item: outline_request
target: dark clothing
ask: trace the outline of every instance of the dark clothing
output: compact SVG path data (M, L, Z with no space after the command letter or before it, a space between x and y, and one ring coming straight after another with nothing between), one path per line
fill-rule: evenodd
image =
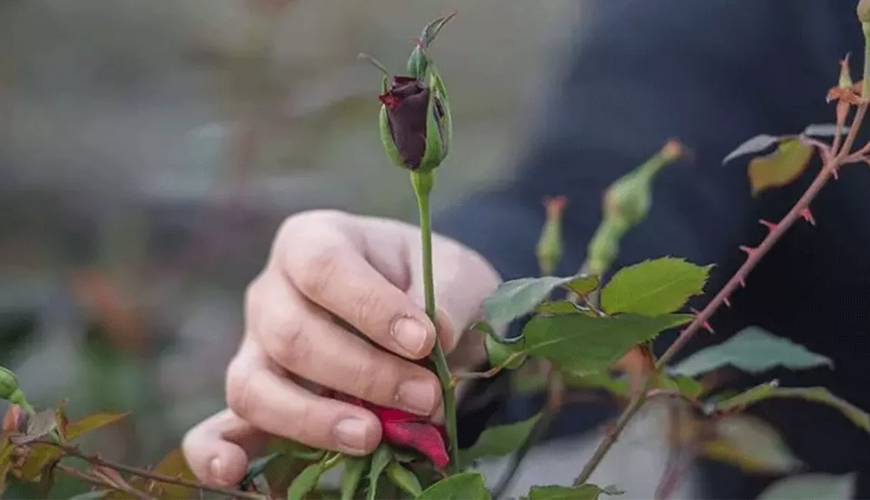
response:
M483 253L506 279L537 275L534 247L544 218L543 196L565 194L569 199L565 222L566 254L559 275L575 273L585 255L585 246L601 218L601 194L608 184L658 150L669 137L677 137L694 152L694 161L668 167L655 182L653 205L649 218L625 238L615 268L664 255L682 256L698 264L717 263L700 305L710 298L746 257L737 245L756 245L767 232L757 219L780 220L819 171L817 159L803 178L787 187L751 196L746 174L747 157L722 166L720 161L737 145L758 133L795 134L809 124L834 122L834 106L825 102L826 91L837 82L838 61L851 51L854 79L860 80L863 40L853 1L790 0L777 2L645 0L584 1L576 39L564 68L564 78L540 90L542 112L515 178L504 187L478 194L440 214L434 227ZM824 188L811 208L818 227L801 222L791 229L732 298L733 308L720 310L712 320L717 336L703 334L687 351L718 341L748 325L757 325L834 359L835 370L775 371L741 385L778 378L784 386L824 386L865 410L870 410L870 269L870 175L865 165L852 165ZM870 497L870 436L830 408L799 401L781 400L758 405L752 411L767 417L784 433L790 446L813 470L834 473L860 471L859 497ZM731 469L709 475L711 495L720 498L753 498L766 483L763 479L733 478ZM560 422L555 435L588 430L602 417L599 410L574 407ZM538 410L513 400L501 413L518 415ZM672 334L662 336L658 350L674 339Z

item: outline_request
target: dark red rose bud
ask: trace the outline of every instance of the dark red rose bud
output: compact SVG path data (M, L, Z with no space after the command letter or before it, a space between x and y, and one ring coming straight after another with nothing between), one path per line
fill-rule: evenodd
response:
M427 122L430 92L423 84L413 77L395 76L391 80L387 91L378 97L386 109L387 122L391 139L403 163L411 170L415 170L420 167L426 150Z
M380 112L380 136L386 152L393 163L409 170L423 173L430 172L440 165L448 153L452 134L452 125L446 89L434 65L430 62L428 66L428 84L410 76L393 76L384 78L379 99L382 104Z

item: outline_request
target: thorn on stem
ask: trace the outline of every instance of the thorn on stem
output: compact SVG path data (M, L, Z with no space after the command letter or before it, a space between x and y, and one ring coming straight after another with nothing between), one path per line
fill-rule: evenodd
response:
M835 181L839 179L839 167L836 167L831 170L832 176Z
M708 320L704 320L702 324L702 327L712 334L715 334L714 330ZM690 308L690 310L696 317L700 315L700 312L698 311L694 308Z
M815 227L816 223L812 214L809 208L805 208L802 212L801 214L804 219L812 225Z
M774 223L763 219L759 219L759 223L763 225L769 229L771 231L773 231L777 226L778 225Z
M744 252L749 256L751 256L756 249L744 245L740 245L742 246L739 246L739 249Z
M731 303L729 298L727 296L723 298L723 302L726 306L730 308L731 307Z
M745 289L746 285L744 277L741 276L736 279L741 287Z

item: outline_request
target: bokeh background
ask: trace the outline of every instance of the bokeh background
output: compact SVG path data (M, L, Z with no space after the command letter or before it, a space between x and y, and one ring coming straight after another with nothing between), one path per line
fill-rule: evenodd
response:
M187 428L223 405L223 371L241 336L243 288L263 264L273 233L284 217L301 210L323 206L408 219L415 213L407 178L386 161L376 131L378 72L355 58L360 51L375 55L392 69L402 70L413 40L425 23L456 8L459 14L432 47L450 90L457 142L443 170L435 203L443 204L508 175L536 104L536 90L558 70L564 39L580 12L581 2L566 0L258 0L3 0L0 4L0 364L14 369L31 399L47 406L66 396L71 415L100 410L132 411L129 422L106 435L112 455L135 464L153 461L176 443Z

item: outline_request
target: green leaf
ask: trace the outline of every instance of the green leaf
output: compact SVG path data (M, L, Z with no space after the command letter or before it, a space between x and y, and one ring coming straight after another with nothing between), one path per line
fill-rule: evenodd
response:
M303 500L307 494L316 488L322 475L327 471L341 463L346 458L343 454L335 452L329 452L319 461L309 465L296 476L288 488L287 493L287 500Z
M459 473L437 482L429 487L421 493L417 500L491 500L491 495L486 488L485 483L484 476L478 472L466 472Z
M725 411L736 408L744 407L765 399L778 398L795 398L827 405L840 411L843 415L865 431L870 432L870 414L842 399L834 395L827 389L823 387L795 388L779 388L776 383L769 383L754 387L738 395L720 402L716 406L717 410Z
M619 270L601 292L601 306L607 314L631 313L649 316L656 316L674 312L683 307L689 298L702 292L712 266L699 266L678 258L665 257L646 261Z
M804 347L784 338L775 336L754 325L741 331L728 340L720 344L703 349L689 356L675 366L670 372L692 377L730 365L748 373L757 374L780 366L793 370L806 369L826 365L833 368L833 362L830 358L811 352Z
M587 295L599 287L600 283L600 277L593 275L581 275L574 276L569 282L563 284L562 286L579 296L583 296Z
M35 414L28 418L26 429L26 434L21 436L14 436L10 438L11 442L19 445L29 443L40 439L48 435L57 428L57 417L54 409L46 409Z
M461 463L469 464L483 457L502 456L509 454L520 447L526 440L530 432L542 415L538 414L526 420L510 424L491 427L485 429L473 446L460 451Z
M184 455L180 448L172 448L167 454L153 469L155 473L191 481L197 481L196 475L191 471ZM183 500L195 497L197 493L196 489L180 485L165 483L161 485L162 492L160 496L161 499L172 499ZM130 483L133 487L141 490L145 490L146 481L142 478L137 476L131 479Z
M293 481L287 491L287 500L303 500L307 494L313 490L317 485L321 476L324 472L323 465L319 462L307 466Z
M621 494L623 492L610 488L603 489L593 484L584 484L577 486L561 486L557 485L543 486L533 486L530 490L528 498L531 500L597 500L602 493L613 495Z
M422 493L422 487L416 475L395 461L391 461L386 469L386 473L390 480L404 491L414 496L415 498Z
M511 370L515 370L521 367L527 359L527 356L517 351L513 343L501 341L493 335L487 335L485 338L485 347L489 363L493 367L500 367Z
M340 483L340 490L341 500L352 500L354 499L363 475L370 464L370 459L367 457L353 457L346 460Z
M834 475L817 473L794 476L782 479L768 486L759 496L757 500L845 500L854 498L857 479L856 474Z
M769 424L757 418L743 415L716 418L713 422L714 438L703 443L702 454L708 458L735 465L750 473L788 473L796 470L803 465L794 455L774 428Z
M390 446L382 442L376 450L373 455L371 463L371 467L368 478L369 484L367 494L367 500L377 500L377 485L381 475L389 464L394 460L392 450Z
M286 440L282 442L281 446L277 451L291 455L293 457L310 461L315 461L323 459L326 453L326 450L314 448L295 441Z
M735 158L748 154L761 152L771 147L781 140L783 138L765 134L760 134L746 141L740 145L723 159L723 164L727 163Z
M637 344L654 339L660 332L686 323L692 319L691 315L675 314L652 317L629 314L623 314L611 317L596 318L579 315L537 316L528 322L523 331L522 341L510 345L513 349L558 362L565 369L582 373L600 372L609 367Z
M703 385L698 381L692 378L683 375L669 376L663 374L660 378L660 387L664 389L678 392L685 397L693 400L698 398L704 391Z
M585 292L589 287L596 288L598 283L597 277L591 276L578 275L569 277L555 277L523 278L502 283L491 296L484 300L483 305L488 323L495 329L500 329L516 319L530 313L549 296L552 291L558 287L563 286L575 292L589 293Z
M129 413L99 413L87 416L75 422L70 422L67 424L66 433L67 440L73 440L97 429L111 425L121 420L129 415Z
M579 313L582 314L588 314L586 313L595 314L590 311L585 310L573 302L566 300L560 300L543 303L535 309L536 313L548 315L575 314Z
M797 139L789 139L780 143L775 151L769 155L754 158L750 161L748 171L753 197L761 192L770 188L784 186L799 178L806 168L813 153L813 148Z
M616 378L607 372L589 373L575 373L568 370L562 370L563 380L567 387L590 389L603 389L617 396L627 396L629 392L629 381L624 377Z
M112 493L112 490L92 490L73 496L68 500L98 500L103 498L110 493Z
M721 400L715 406L716 410L725 412L738 409L742 409L768 397L779 384L778 380L774 380L769 382L757 385L745 391Z

